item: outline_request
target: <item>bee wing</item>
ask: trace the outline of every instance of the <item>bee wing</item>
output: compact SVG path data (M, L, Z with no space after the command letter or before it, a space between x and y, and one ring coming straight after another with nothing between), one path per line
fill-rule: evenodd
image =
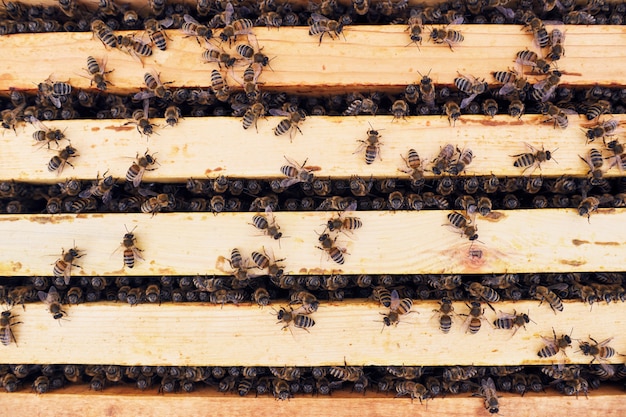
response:
M297 183L301 182L299 178L288 178L281 180L281 182L280 183L281 187L288 188L293 185Z
M554 338L550 338L544 337L542 336L541 338L545 345L551 347L555 348L556 351L557 347Z
M141 250L133 246L132 251L135 257L139 259L144 260L143 256L141 254Z
M154 97L155 97L155 93L151 91L144 91L136 93L133 97L133 99L137 100L141 100L148 99ZM146 117L148 116L146 113Z
M344 209L344 212L353 211L354 211L357 209L358 205L357 200L353 201Z
M56 287L52 286L49 291L46 297L47 302L51 303L56 302L60 302L60 297Z
M505 7L501 6L496 6L495 9L499 11L503 16L508 19L513 20L515 16L515 12L510 8Z
M69 285L70 283L70 279L71 275L72 263L71 262L67 262L67 265L63 272L64 281L66 285Z
M154 197L158 195L157 193L151 190L143 188L138 188L138 192L141 196L146 197Z
M48 97L50 98L49 99L55 107L59 108L63 107L62 106L60 99L57 97L52 95Z
M490 377L486 380L483 379L481 382L481 387L483 387L483 389L489 389L494 391L496 390L494 382L492 378Z
M312 13L311 16L312 21L315 22L329 21L330 19L318 13Z
M110 203L109 202L111 201L112 197L112 190L110 189L106 191L102 197L102 201L105 205ZM134 187L138 187L138 184L137 186ZM134 180L133 183L134 185Z
M614 338L615 337L611 337L607 339L606 339L598 344L598 347L603 347L608 345Z
M160 20L159 23L162 27L167 28L169 28L174 22L174 21L171 17L167 17L167 18Z
M87 198L91 196L97 187L92 185L92 186L84 190L83 190L78 194L80 198Z
M499 310L498 318L511 319L515 319L516 317L516 315L514 314L506 313Z
M41 302L48 303L48 294L43 291L38 291L38 296Z
M390 307L389 307L391 311L396 311L398 308L400 304L400 299L397 290L393 290L391 293L391 300Z
M228 2L225 8L224 15L224 25L228 25L232 22L232 18L234 13L234 8L232 4L233 3Z
M191 16L187 14L184 14L183 18L186 23L190 23L198 25L200 25L200 23Z
M462 100L460 106L461 109L463 109L467 107L474 99L477 95L475 92L468 97Z
M509 82L509 83L504 84L500 89L498 93L500 95L504 96L514 91L515 90L515 86L514 83Z
M285 111L281 109L269 109L269 113L274 116L279 116L290 117L290 113ZM285 157L288 161L290 160Z
M143 176L145 172L145 167L140 167L140 169L138 173L135 177L132 182L134 187L137 188L140 186ZM110 191L106 194L110 196ZM104 203L104 199L103 197L103 201Z

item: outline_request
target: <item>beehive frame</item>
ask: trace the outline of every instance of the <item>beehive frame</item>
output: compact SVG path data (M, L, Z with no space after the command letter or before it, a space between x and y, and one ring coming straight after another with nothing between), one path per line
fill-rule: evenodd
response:
M148 260L132 274L220 274L214 262L236 244L251 250L265 245L286 256L290 273L476 273L528 272L536 267L545 272L620 271L622 209L603 209L588 221L573 209L506 212L502 220L479 223L485 258L476 265L466 259L467 242L441 227L446 215L439 212L363 213L365 226L357 241L350 242L348 262L339 268L315 250L315 231L332 213L276 213L290 236L279 248L253 233L248 214L220 214L98 215L58 216L36 215L3 216L0 228L14 245L6 249L0 262L3 276L49 274L60 245L68 249L74 241L89 254L80 262L86 275L124 274L120 260L111 258L126 226L137 225ZM528 311L537 323L511 340L508 334L440 335L432 318L433 302L416 303L416 313L396 328L380 330L380 308L369 301L324 304L316 316L316 332L280 333L269 311L253 305L225 306L150 305L130 306L102 303L69 307L70 321L54 327L43 305L30 305L18 314L26 324L15 329L21 343L4 351L2 363L106 363L133 364L138 360L171 365L232 364L233 357L241 365L390 365L437 365L466 364L487 365L551 363L536 359L539 336L549 335L556 318L564 332L575 324L577 338L592 334L599 340L615 335L613 346L624 352L624 339L612 332L620 326L624 305L596 306L591 310L582 303L567 303L565 313L557 315L537 302L498 303L497 309ZM447 142L470 145L477 157L465 175L521 175L511 162L510 153L524 152L523 140L558 151L558 164L542 164L542 174L549 178L564 175L586 176L587 166L577 157L589 148L579 128L586 122L573 118L567 131L553 130L540 115L528 115L519 121L501 115L493 119L465 115L452 127L444 117L410 117L397 121L385 116L349 118L310 117L292 143L275 138L271 129L278 119L259 120L259 132L242 132L240 118L185 119L174 129L162 129L148 140L121 120L52 122L46 125L67 127L66 134L82 153L75 167L56 177L45 170L46 153L31 147L32 128L19 126L15 135L7 131L2 139L7 158L0 168L1 180L53 183L71 177L87 180L107 170L121 179L132 157L148 148L159 155L159 169L145 174L148 181L181 182L190 177L278 178L284 155L320 168L315 175L344 178L356 175L379 178L401 177L402 155L411 147L432 156ZM426 44L417 52L406 46L405 26L374 27L350 26L344 41L318 43L304 28L254 29L259 43L285 57L272 62L273 72L263 72L265 86L294 93L344 92L358 88L397 92L405 85L418 79L417 70L433 69L438 85L451 85L457 72L477 74L510 65L511 55L528 45L529 36L514 26L467 27L465 44L454 51ZM177 87L208 85L207 66L197 60L201 47L172 30L173 46L145 61L144 66L116 51L108 52L89 34L56 34L0 37L0 48L23 50L26 59L6 62L6 76L0 79L0 92L12 88L30 89L52 73L60 80L71 78L75 87L88 88L88 81L66 71L84 66L84 58L95 50L109 56L108 65L113 68L111 92L130 93L141 87L143 72L157 67L163 80L174 80ZM327 398L296 398L277 407L272 398L243 399L220 395L207 388L190 395L158 397L160 412L196 415L208 403L216 410L241 409L242 414L271 409L273 414L291 414L312 408L335 412L413 414L421 411L418 405L369 392L366 397L346 392ZM582 68L578 73L563 72L567 85L624 85L615 69L622 58L607 55L625 43L620 27L567 27L567 53L562 68ZM40 397L27 394L1 394L3 399L29 412L65 414L110 412L119 416L150 404L156 394L129 395L123 387L108 389L102 396L74 387ZM503 396L507 415L529 415L558 406L592 415L619 413L622 394L608 387L578 401L556 395ZM234 242L207 249L213 240L195 239L189 249L170 257L172 242L166 239L186 222L201 233L222 236L228 232ZM433 415L486 414L480 399L457 397L429 401L423 411ZM370 123L383 130L383 160L367 167L353 151ZM45 340L72 347L92 338L103 338L96 350L52 352ZM417 251L412 245L439 259L447 252L457 261L401 263ZM309 69L322 65L324 84L307 71L304 78L297 72L305 58L312 60ZM408 248L398 230L408 226L424 235ZM227 346L208 357L202 353L213 334ZM385 58L392 50L389 71L377 71L363 62ZM125 329L136 329L136 337L116 338L121 318L132 316ZM186 349L171 349L172 345L154 343L171 335L173 325L182 332L174 338ZM453 351L448 336L474 344L477 350ZM475 59L477 51L495 51L488 34L502 41L492 59ZM46 52L69 42L62 60L44 56ZM399 62L406 62L418 55L421 67L397 71ZM38 234L55 237L55 244L42 239L43 247L32 246L28 241ZM220 134L208 141L202 138L208 124ZM306 48L290 56L284 40ZM253 344L261 338L264 342L257 353L241 346ZM156 347L149 358L140 348L147 345ZM571 363L586 363L588 358L572 355ZM477 348L488 346L495 354L487 357ZM210 162L198 160L198 155L213 154ZM203 337L195 337L199 325L205 325ZM218 145L232 137L231 149ZM95 229L112 231L93 238ZM232 149L250 149L244 157ZM325 346L321 355L309 346ZM369 257L382 246L378 259ZM35 58L46 65L29 65ZM598 57L612 60L611 68ZM621 175L615 168L607 176ZM347 73L359 78L348 82ZM351 329L363 329L357 337ZM577 230L565 230L572 223Z

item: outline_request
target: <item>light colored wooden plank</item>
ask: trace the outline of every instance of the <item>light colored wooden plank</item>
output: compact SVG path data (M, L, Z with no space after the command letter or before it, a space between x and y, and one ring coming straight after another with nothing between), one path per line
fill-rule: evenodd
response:
M82 386L68 388L38 396L27 392L0 393L0 401L12 410L19 410L26 415L36 415L42 417L73 417L77 415L88 417L107 415L115 417L133 417L139 413L148 413L154 417L170 417L174 416L197 417L205 416L208 410L215 414L226 415L235 411L242 416L255 416L260 414L284 417L304 414L314 416L332 415L339 417L358 415L369 417L392 415L399 417L427 416L432 417L490 416L484 408L482 399L465 394L430 400L421 405L417 400L411 402L409 398L395 398L375 393L371 389L365 396L355 393L335 392L330 396L312 396L298 395L290 400L277 402L272 396L246 397L216 393L212 388L201 388L191 394L158 395L152 392L138 394L129 388L111 387L100 393L95 393ZM617 417L622 415L623 392L612 386L589 392L589 398L577 398L560 395L551 390L544 394L529 393L524 396L502 393L499 401L501 414L512 417L533 417L539 415L552 415L557 408L564 415L584 415L590 417Z
M56 323L43 303L27 304L24 312L18 305L12 310L23 323L12 328L20 347L12 345L3 349L0 363L58 363L189 366L303 366L344 365L344 360L350 365L386 365L431 366L466 365L484 366L505 365L547 365L560 362L587 364L592 359L578 351L578 340L574 340L573 347L566 350L567 357L561 354L548 358L539 358L537 352L545 346L541 336L552 338L552 328L558 336L571 333L572 339L586 340L590 336L599 341L614 336L610 344L617 352L626 352L626 335L618 331L625 323L626 303L586 305L580 302L565 302L563 311L555 315L549 306L538 301L502 302L492 304L496 311L527 313L533 321L512 336L512 331L493 329L491 325L497 314L485 307L486 320L477 334L465 333L462 316L455 317L449 334L442 333L433 310L440 305L434 301L415 301L412 309L415 313L402 316L397 327L384 327L381 314L389 311L374 301L351 300L343 302L321 302L319 310L309 316L316 321L310 332L292 327L292 331L282 331L271 308L260 309L257 305L221 306L198 303L172 304L143 304L132 307L124 303L99 302L64 307L68 319ZM454 302L456 314L467 314L468 308L461 302ZM621 363L624 359L616 354L609 362ZM286 303L273 302L271 307L278 309Z
M0 275L52 275L53 263L60 257L62 248L68 251L74 244L87 255L75 262L82 268L73 268L73 275L169 275L224 274L216 266L217 257L229 256L231 248L238 247L245 254L265 248L283 261L285 272L291 274L320 274L333 272L346 274L465 273L483 273L623 271L623 250L626 233L626 211L622 209L603 209L593 214L589 222L574 209L547 209L502 211L498 221L476 218L479 237L471 249L481 251L481 258L469 256L470 242L448 223L447 211L416 211L357 212L364 226L356 232L354 241L341 234L334 245L347 250L343 266L334 262L316 246L326 223L334 214L326 212L275 212L275 218L284 236L278 243L250 225L254 213L161 213L155 216L149 214L5 215L0 218L0 233L9 244L0 254ZM133 270L123 268L121 251L113 255L125 232L124 225L130 230L136 226L137 246L143 250L144 261L137 264Z
M309 36L307 27L282 28L278 30L254 29L258 43L269 57L277 57L271 61L273 71L265 70L259 79L267 90L279 90L294 93L330 93L334 91L400 91L405 85L416 82L421 78L417 72L430 72L435 84L451 85L458 72L484 78L493 83L491 72L512 67L517 52L532 47L532 36L516 25L466 25L458 27L466 39L452 51L447 46L424 42L420 49L407 45L409 39L404 25L390 26L349 26L344 29L345 36L335 41L325 39L320 46L318 36ZM210 86L210 70L218 65L201 63L202 48L194 38L184 38L180 31L169 31L171 40L166 51L157 51L144 61L145 67L121 50L106 51L100 41L88 33L57 33L30 35L12 35L0 37L0 49L5 50L20 50L20 55L7 55L0 66L0 91L7 92L10 87L34 91L36 84L53 75L55 80L68 81L77 88L89 88L89 80L81 77L87 56L108 57L108 69L116 69L110 76L110 92L128 93L142 87L144 73L152 68L160 72L162 81L172 81L171 88ZM615 68L626 66L626 57L621 55L619 46L626 43L625 29L621 26L564 26L567 33L566 54L558 63L563 75L561 82L565 85L625 85L626 81Z
M504 115L493 118L466 115L451 127L446 117L436 116L411 117L395 122L391 116L330 117L310 117L301 124L302 135L296 134L292 142L285 136L275 136L273 130L282 118L270 117L258 123L258 133L252 128L247 131L242 128L240 118L185 118L174 128L160 128L147 140L139 134L134 125L122 126L127 120L80 120L45 122L46 127L62 129L80 155L69 160L75 167L66 166L61 174L48 171L48 161L58 152L53 142L50 150L36 143L31 134L38 129L30 125L19 126L16 135L8 130L0 140L5 158L0 166L0 180L9 180L54 183L68 178L91 179L107 171L116 178L123 179L136 154L142 154L149 148L160 164L155 171L145 172L145 181L184 182L189 178L214 178L221 175L234 177L271 179L283 177L279 168L286 163L284 155L301 164L308 158L307 164L318 177L347 178L353 175L380 178L410 178L398 169L406 166L403 160L410 148L415 148L423 159L432 161L446 144L451 143L462 149L469 146L475 157L463 175L521 176L524 170L513 166L515 159L512 155L530 152L524 141L539 149L554 150L555 161L546 161L532 174L553 177L562 175L585 176L590 168L578 155L585 155L592 146L602 150L603 145L599 139L588 146L581 127L590 125L584 116L570 116L570 125L566 130L556 129L541 116L527 115L520 121ZM366 140L370 124L381 133L380 159L369 165L364 162L364 151L355 153L359 145L358 140ZM607 177L621 175L616 167L605 172ZM153 119L153 123L165 127L164 119ZM614 115L617 120L624 123L626 116ZM434 177L427 170L424 177ZM67 146L65 139L59 146Z

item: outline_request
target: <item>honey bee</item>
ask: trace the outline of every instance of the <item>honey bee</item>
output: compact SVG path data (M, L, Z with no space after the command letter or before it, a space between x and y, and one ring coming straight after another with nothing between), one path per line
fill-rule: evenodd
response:
M412 298L406 298L400 299L398 292L394 289L391 293L390 305L389 306L390 311L387 314L383 313L379 313L384 316L383 318L383 322L385 326L390 326L392 325L397 326L401 315L409 314L413 304Z
M214 48L203 50L202 57L203 62L213 62L217 63L221 70L222 64L223 64L225 68L232 68L236 62L236 58L227 53L222 50Z
M253 296L253 300L261 307L266 306L270 304L270 295L266 288L262 287L259 287L254 291Z
M612 136L616 130L619 125L619 120L612 118L603 122L598 122L585 131L585 135L587 139L587 144L594 141L597 138L603 138L603 139L607 136ZM611 149L610 145L616 141L611 141L607 147Z
M403 381L395 383L396 395L398 397L406 395L410 395L412 402L416 397L422 404L422 400L426 398L428 392L426 388L422 384L412 381Z
M567 356L564 350L565 349L571 346L571 339L569 335L563 335L558 339L553 328L553 337L552 339L544 337L542 339L545 345L537 354L539 357L546 358L554 356L560 351L566 356Z
M528 148L535 153L527 153L512 155L512 157L516 158L513 165L516 167L522 167L524 168L523 172L525 172L529 169L532 168L528 175L532 174L532 173L538 166L541 170L541 163L553 159L553 154L558 148L552 151L546 151L542 145L541 150L536 149L531 144L525 143Z
M433 312L439 315L439 327L442 332L446 334L450 331L452 323L452 317L454 314L454 308L450 299L446 297L441 299L439 309L434 309Z
M378 286L373 288L372 292L372 296L375 300L379 301L382 306L386 307L390 307L391 303L391 293L386 287L382 286Z
M18 316L12 314L9 308L0 313L0 343L5 346L11 345L11 342L15 342L17 347L17 342L12 330L11 327L18 324L22 324L22 322L16 322L12 320Z
M579 156L589 167L588 176L589 181L591 185L600 185L603 181L603 177L605 170L603 169L604 161L602 156L601 151L595 148L591 148L588 153L585 157Z
M92 33L102 42L104 46L110 48L114 48L118 47L118 39L113 32L114 31L101 20L95 19L97 20L92 21L91 26Z
M53 270L53 275L56 277L63 277L67 286L70 282L71 272L72 266L79 266L72 263L73 260L85 256L79 252L82 252L75 247L68 250L68 252L62 251L61 257L55 263Z
M411 43L415 43L418 48L422 41L422 33L424 29L423 24L422 18L422 14L415 9L411 9L410 16L407 22L408 27L405 31L409 32Z
M231 22L234 9L231 3L228 3L227 5L222 19L226 25L223 29L219 36L223 42L229 41L229 45L240 35L252 35L252 29L254 25L253 21L249 19L238 19Z
M520 92L524 90L528 84L527 79L523 77L519 72L510 70L508 71L500 71L492 72L493 77L499 82L503 84L503 85L498 92L499 95L505 96L512 93L516 92Z
M481 308L481 303L476 301L472 301L470 305L466 304L469 309L469 314L461 314L467 317L463 325L464 330L465 328L465 333L475 334L479 331L481 327L482 321L486 319L484 315L484 308Z
M494 320L493 324L496 329L513 329L512 338L521 326L526 330L525 324L529 323L531 320L527 314L516 314L515 309L512 315L504 312L500 311L498 317Z
M158 194L154 193L155 194L146 200L142 203L140 208L142 213L152 213L153 216L162 210L162 209L169 208L175 204L174 198L172 195L165 193Z
M173 127L177 125L181 116L181 111L179 107L174 105L172 105L167 107L164 113L164 117L166 121L167 125Z
M207 26L201 24L197 21L191 16L187 14L183 15L184 22L181 28L182 33L188 37L195 37L199 44L199 38L203 38L207 41L213 37L213 33L211 29Z
M330 232L337 231L350 231L358 229L362 227L362 222L360 218L350 216L342 217L345 212L352 211L356 210L357 206L356 200L348 206L345 210L336 217L329 219L326 226Z
M308 159L304 161L302 165L300 165L296 162L290 159L285 156L285 158L289 165L283 165L280 169L283 174L289 178L281 180L281 187L287 188L295 184L300 183L310 183L314 180L314 175L312 171L305 168L304 167Z
M488 303L491 302L498 302L500 299L500 295L496 291L489 287L481 284L477 282L472 282L468 287L468 291L471 297L482 299Z
M280 232L280 226L278 226L273 215L271 207L265 207L265 215L258 214L253 216L252 223L257 229L264 231L264 235L265 234L276 240L280 239L282 236L282 232Z
M457 160L450 164L447 170L450 174L455 175L459 175L460 173L465 171L466 166L472 162L474 156L472 151L468 148L463 149L462 151L457 148L457 152L459 153Z
M346 248L341 248L335 245L335 241L337 240L337 236L335 239L331 239L327 233L322 233L318 239L321 245L316 247L319 249L325 251L330 258L335 262L341 265L345 263L344 253L346 253Z
M399 100L394 101L391 108L391 112L394 116L393 120L391 121L394 121L401 118L401 119L405 119L408 114L409 116L409 108L407 102L404 100L399 99Z
M136 258L140 259L144 259L141 253L142 250L136 247L136 238L134 234L135 227L130 231L126 230L127 233L124 236L120 247L124 249L123 255L124 265L130 268L134 267Z
M38 91L41 97L50 101L55 107L60 108L62 107L62 99L64 100L70 95L72 90L72 86L66 82L54 82L49 78L43 82L38 84Z
M564 50L563 43L565 35L561 30L555 28L550 32L549 39L549 52L547 58L553 61L559 60L564 54Z
M488 85L484 80L485 79L480 80L472 76L464 76L460 75L462 76L454 78L454 84L460 91L465 93L470 96L461 101L460 108L462 109L467 107L474 99L478 95L483 93L487 91Z
M587 197L580 201L577 209L580 216L587 216L589 220L591 213L597 211L600 203L599 199L595 197Z
M454 126L456 122L461 116L461 109L457 103L453 100L449 100L444 104L443 108L446 115L448 119L450 124Z
M513 117L517 117L519 120L523 116L525 108L525 107L524 103L520 100L519 99L515 99L510 102L508 109L509 114Z
M592 105L590 105L586 110L586 116L588 120L598 119L602 114L611 113L611 102L604 100L599 100Z
M148 3L149 6L151 11L154 15L159 16L164 13L166 5L166 0L149 0Z
M343 19L340 19L340 21L332 20L320 14L316 13L311 13L311 23L309 27L309 35L313 36L316 35L320 35L319 40L319 45L321 45L322 39L326 33L332 39L334 39L343 33L344 23Z
M255 23L258 25L264 25L269 28L273 27L278 28L283 25L283 20L282 16L278 13L273 11L269 11L261 14Z
M542 20L534 16L526 25L526 31L532 32L535 44L540 48L546 48L550 43L550 37L544 24Z
M150 74L149 72L144 74L144 80L146 87L147 85L148 90L137 93L133 96L133 99L138 100L143 100L155 97L165 100L171 99L172 93L170 89L165 85L173 82L167 82L163 83L160 79L159 74L155 72Z
M138 188L141 183L143 176L146 171L152 171L157 168L149 168L157 163L156 158L152 155L148 154L148 150L147 149L143 156L140 157L137 153L136 160L129 168L126 174L126 181L132 183L135 188Z
M545 59L541 58L533 51L528 50L525 50L517 52L515 62L522 66L529 66L539 73L544 74L548 73L550 69L550 65Z
M615 349L607 345L613 340L613 337L606 339L599 343L593 338L589 337L594 344L587 342L582 342L579 344L579 348L585 356L593 356L591 363L597 360L599 362L604 362L608 359L616 355Z
M136 125L137 130L141 135L145 135L147 137L154 133L154 128L156 125L152 124L149 119L149 104L148 100L144 100L144 109L136 109L132 114L133 120L125 123L124 125L132 124Z
M494 414L499 413L499 404L495 386L493 379L489 377L490 378L481 380L481 383L478 394L484 398L484 403L485 409L489 411L489 413Z
M554 311L555 315L557 311L563 311L563 306L562 301L559 296L547 287L539 285L530 290L530 295L533 297L540 300L540 305L545 301L549 304L551 308Z
M302 134L299 124L306 119L306 115L303 110L297 108L289 104L285 104L282 109L270 109L269 113L274 116L284 116L288 118L281 120L274 130L274 135L279 136L289 132L290 141L292 141L296 131Z
M305 290L300 291L296 291L291 293L290 297L291 299L290 304L302 304L299 308L295 310L295 314L311 314L318 310L319 302L315 296L309 292Z
M117 47L122 50L126 52L143 65L142 57L150 57L153 53L151 46L143 42L141 39L137 38L133 35L124 35L126 36L119 35L117 38Z
M380 135L378 131L373 129L373 128L370 124L370 128L367 132L367 136L368 136L366 140L356 140L361 143L357 148L353 154L359 153L365 149L365 161L367 165L372 164L377 157L382 161L382 159L380 156L380 146L383 144L380 140Z
M288 399L292 396L289 385L286 381L277 378L273 380L273 392L275 399L283 401Z
M548 72L547 77L533 85L533 89L531 94L532 98L538 101L546 102L552 98L557 87L560 81L561 74L558 70L555 70Z
M115 180L111 175L107 176L105 172L101 180L98 173L97 179L92 186L84 190L79 193L79 197L83 198L87 198L92 196L97 197L101 197L104 204L108 204L111 200L112 196L112 190L115 185Z
M211 86L216 98L220 101L225 102L227 101L230 95L230 87L226 83L225 79L217 69L213 69L211 73Z
M168 18L160 20L152 19L152 18L144 20L144 25L145 29L148 34L150 39L155 46L160 50L165 51L167 46L167 38L169 38L163 28L169 28L174 22L172 18L168 16Z
M469 218L458 212L452 212L447 215L448 220L452 226L458 229L462 232L462 236L467 236L471 242L478 239L477 229L475 225L472 225L472 222Z
M407 158L401 155L401 157L405 163L406 167L397 169L402 172L406 173L410 176L412 180L417 181L423 179L424 166L423 162L420 158L419 155L415 149L409 149Z
M64 132L59 129L53 128L49 128L34 116L29 116L28 120L31 124L36 125L40 130L35 131L32 136L37 142L46 144L48 149L50 149L50 143L55 142L58 148L58 142L66 138Z
M268 275L273 278L280 278L284 273L283 267L277 263L286 259L270 259L266 252L264 247L263 253L254 251L250 254L252 261L256 264L259 269L267 269Z
M313 327L315 325L315 321L311 318L306 315L298 314L290 307L290 311L287 311L285 308L281 307L277 314L278 321L277 324L284 323L282 330L286 329L290 327L291 323L293 323L294 327L303 329L309 332L309 328Z
M429 76L431 71L431 70L425 75L421 74L418 70L418 72L422 77L420 81L419 88L420 97L427 107L432 109L435 105L436 92L432 82L432 80Z
M61 299L55 286L51 286L47 294L42 291L38 291L38 296L41 301L48 305L48 310L55 320L59 320L63 318L67 313L63 310L60 302Z
M2 127L6 129L13 129L17 135L15 127L21 119L20 115L21 115L26 106L26 103L22 103L13 109L5 109L0 112L1 122Z
M447 43L451 51L453 51L452 46L460 43L464 41L464 36L458 31L453 29L433 28L430 33L430 40L436 44L440 44Z
M112 85L112 83L105 78L106 74L113 72L114 70L106 71L106 60L103 61L101 66L96 59L91 56L87 56L87 68L86 70L90 76L90 85L95 84L97 89L104 91L107 89L107 84Z

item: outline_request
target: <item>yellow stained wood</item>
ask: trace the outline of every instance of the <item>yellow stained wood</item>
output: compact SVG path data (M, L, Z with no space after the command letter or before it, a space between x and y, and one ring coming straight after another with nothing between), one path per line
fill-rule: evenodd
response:
M527 313L532 321L513 336L512 331L491 328L497 314L485 306L485 319L477 334L466 333L464 324L469 308L462 302L453 303L456 312L451 331L446 335L439 330L438 316L432 312L440 305L434 301L415 301L411 313L400 317L397 327L384 327L381 317L390 310L372 301L321 302L319 310L309 316L316 322L309 332L295 327L282 331L275 315L279 307L287 307L284 300L262 309L250 304L220 306L198 303L172 304L142 304L132 307L125 303L98 302L64 307L68 320L55 321L43 303L26 304L25 311L16 305L12 310L23 323L12 327L19 346L12 345L3 349L0 363L47 363L194 366L305 366L344 365L344 360L350 365L395 365L436 366L459 365L493 366L500 365L549 365L555 363L589 363L592 358L579 352L578 343L592 337L599 342L614 336L609 345L617 351L626 353L626 336L617 330L624 327L626 303L586 305L580 302L565 302L563 311L555 315L548 305L533 301L492 303L496 311ZM553 327L558 336L571 333L574 346L552 357L540 358L536 353L546 345L541 337L553 339ZM616 354L609 362L622 364L623 358Z
M395 120L390 116L330 117L308 117L301 125L302 135L297 133L290 143L289 135L277 136L272 131L282 118L273 116L258 122L258 132L253 128L244 131L241 119L229 117L187 118L174 128L166 127L163 119L153 119L157 132L148 139L138 132L134 125L123 126L129 120L77 120L44 122L47 127L61 129L80 155L69 160L75 167L66 166L61 173L48 171L48 161L58 152L56 143L51 143L50 150L36 142L31 135L38 129L28 124L18 126L16 134L8 130L0 139L4 158L0 168L0 180L54 183L68 178L93 179L106 171L116 178L123 180L136 155L149 151L157 158L159 165L144 174L145 181L184 182L189 178L214 178L221 175L242 178L284 179L279 167L286 164L285 156L300 164L307 160L307 165L319 177L348 178L354 175L379 178L391 177L409 179L399 168L407 168L404 161L410 148L415 148L423 159L432 161L446 144L451 143L461 149L470 148L475 158L462 175L518 176L532 174L553 177L562 175L585 176L589 170L588 166L578 155L585 156L592 147L602 150L606 157L611 156L599 139L587 146L583 128L591 123L582 116L570 116L570 125L566 130L556 129L541 116L527 115L520 120L504 115L493 118L466 115L451 127L445 116L408 117L404 120ZM541 163L541 169L524 170L513 165L516 154L531 152L525 142L538 149L555 150L554 160ZM380 131L381 137L380 158L370 165L365 164L365 150L355 153L372 127ZM605 168L607 178L621 174L617 167L610 169L607 161ZM623 115L615 115L621 123L626 119ZM69 143L64 139L58 146L63 148ZM424 177L434 177L427 170Z
M174 394L160 395L155 392L138 393L133 389L122 387L111 387L102 392L94 393L85 386L72 387L38 396L28 392L0 393L0 401L12 410L19 410L26 415L37 415L43 417L73 417L77 415L92 417L107 415L118 417L133 417L140 413L148 413L154 417L170 417L175 416L202 417L207 415L207 411L221 415L236 413L243 416L252 416L261 414L282 417L304 414L314 416L332 415L339 417L358 415L368 417L391 415L399 417L412 417L419 416L438 417L491 416L484 407L482 398L463 394L430 400L421 405L418 401L375 393L373 388L364 395L346 392L335 392L330 396L311 396L299 394L290 400L277 402L272 396L255 397L251 395L242 398L235 394L226 395L215 392L214 388L201 387L191 394ZM553 415L555 408L565 415L584 415L590 417L621 417L623 410L623 392L613 387L590 391L588 398L563 396L549 389L546 393L527 393L524 397L503 392L499 401L501 414L512 417L533 417L539 415Z
M0 254L0 274L5 276L52 275L53 264L61 255L62 248L67 250L75 244L85 255L74 262L81 267L72 268L72 275L165 275L225 274L217 266L219 256L229 256L232 248L237 247L247 256L264 248L284 265L287 274L327 274L333 272L346 274L479 273L622 271L626 229L626 212L622 209L602 209L588 220L578 215L576 209L548 209L544 210L518 210L497 212L498 219L476 218L479 239L473 245L448 223L447 211L412 211L356 212L364 227L355 231L353 240L344 234L338 235L335 245L346 250L344 265L337 264L318 248L318 234L322 232L327 221L337 214L326 212L276 212L274 216L284 236L278 243L251 225L253 213L161 213L154 216L144 213L122 214L42 215L5 215L0 217L0 233L7 244ZM120 245L125 230L124 225L130 230L136 226L137 245L146 261L138 262L132 270L123 267L121 250L114 252Z
M451 85L458 73L472 75L494 83L491 72L512 67L517 52L532 47L532 36L517 25L463 25L455 28L463 32L465 40L451 51L446 44L438 45L425 41L419 49L410 43L405 25L385 26L349 26L344 29L345 36L333 41L327 38L319 45L319 37L308 35L308 26L276 29L254 28L256 39L266 55L273 58L271 62L272 71L266 68L260 78L264 89L300 93L323 93L353 91L400 91L408 84L417 82L421 77L417 71L430 74L435 83ZM107 68L116 70L110 76L110 92L129 93L143 87L143 74L149 70L159 71L163 82L172 82L169 87L210 87L210 71L218 66L214 63L203 64L201 58L202 48L194 38L184 38L180 31L169 31L170 40L166 51L155 50L153 56L144 60L144 66L125 52L118 50L107 51L99 40L90 33L57 33L30 35L11 35L0 38L0 49L20 51L20 54L7 54L0 65L0 91L5 92L12 88L34 91L37 84L52 76L55 81L69 81L75 88L89 88L89 80L81 76L88 55L108 59ZM622 26L564 26L567 36L565 45L566 55L559 62L562 85L625 85L626 81L619 71L613 69L626 66L626 58L620 52L620 46L626 44L626 34ZM240 66L235 71L239 80L245 66ZM236 86L235 80L229 78L229 84ZM533 81L542 77L530 76Z

